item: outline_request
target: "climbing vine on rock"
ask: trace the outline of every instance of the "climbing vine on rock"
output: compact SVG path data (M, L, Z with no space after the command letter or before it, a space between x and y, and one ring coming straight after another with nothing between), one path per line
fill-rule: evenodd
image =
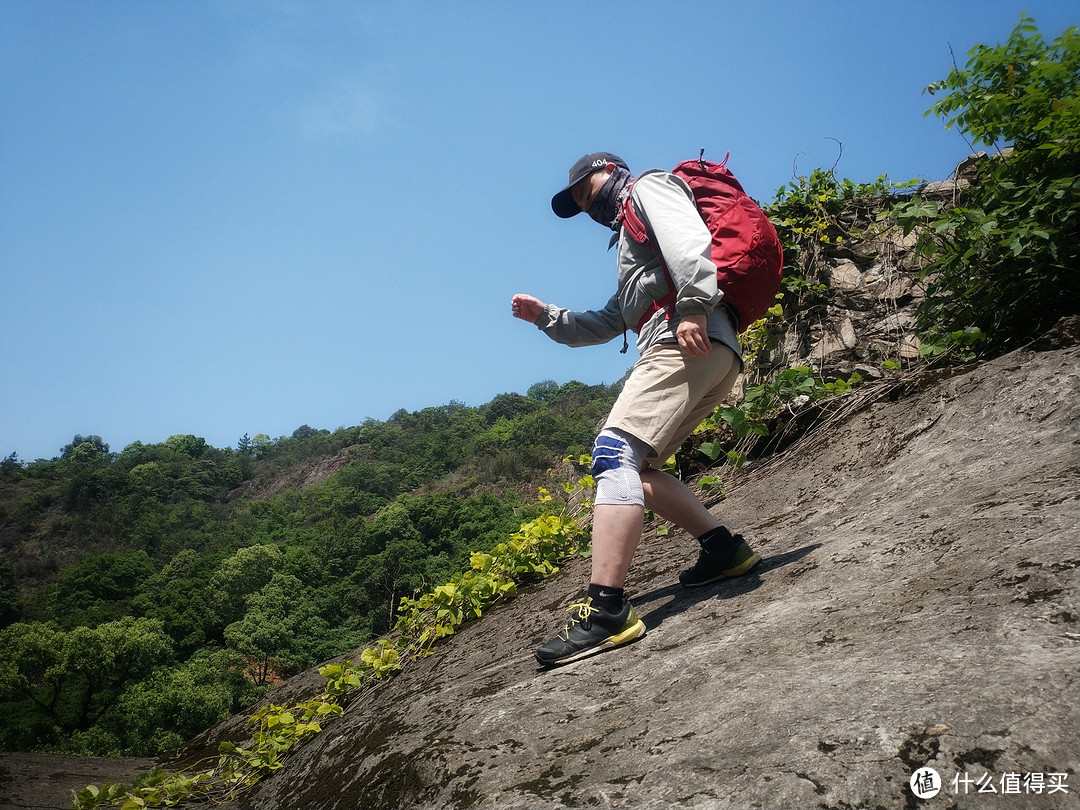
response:
M454 575L451 581L415 598L402 598L394 636L382 639L362 651L358 662L347 660L322 666L318 672L327 680L324 692L316 698L289 706L267 704L249 719L255 728L248 746L224 741L219 747L219 756L172 775L157 767L130 786L120 783L87 787L73 796L75 810L112 807L130 810L151 807L171 807L187 800L228 801L278 769L294 751L322 730L324 723L342 714L346 705L357 694L377 682L397 674L409 661L432 654L435 643L457 631L464 623L478 618L500 601L515 596L519 582L545 578L556 572L560 561L583 552L589 537L575 518L552 510L526 523L490 553L473 553L470 569ZM594 483L588 474L563 487L568 495L588 495ZM541 490L541 501L554 507L558 504L547 490Z

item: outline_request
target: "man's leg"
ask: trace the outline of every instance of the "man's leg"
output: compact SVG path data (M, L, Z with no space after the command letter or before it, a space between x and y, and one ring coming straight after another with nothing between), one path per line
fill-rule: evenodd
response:
M732 535L704 506L693 492L682 482L673 476L647 466L641 474L646 505L657 514L687 531L697 538L701 546L698 560L693 567L680 573L680 581L684 586L694 587L747 573L761 560L740 535Z
M694 536L699 537L720 526L720 522L707 510L697 497L682 481L667 473L647 466L641 473L642 483L646 506L661 517L677 525Z
M592 573L585 603L571 606L572 619L559 634L536 650L536 658L543 667L564 664L634 640L644 635L645 627L626 598L623 590L630 564L639 543L643 524L645 500L640 475L644 457L651 450L646 444L621 431L606 429L597 437L593 450L592 473L597 482L592 535Z
M598 504L594 507L592 537L592 569L591 582L603 586L620 589L624 587L631 561L636 551L643 527L644 507L636 505Z

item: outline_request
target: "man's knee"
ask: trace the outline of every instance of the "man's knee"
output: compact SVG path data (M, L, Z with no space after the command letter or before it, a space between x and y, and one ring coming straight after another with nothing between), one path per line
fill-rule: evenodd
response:
M595 504L624 504L645 505L645 496L642 488L641 469L649 447L630 435L616 429L605 428L597 438L593 448L591 473L596 481L597 489Z

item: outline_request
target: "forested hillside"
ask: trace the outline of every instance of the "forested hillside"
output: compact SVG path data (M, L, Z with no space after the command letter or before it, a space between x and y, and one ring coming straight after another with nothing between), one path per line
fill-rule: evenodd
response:
M492 548L536 512L537 487L549 480L547 470L568 454L586 453L598 422L609 408L619 386L545 382L533 385L525 395L506 393L477 408L451 403L331 432L303 426L286 438L243 437L234 448L214 448L195 435L176 435L160 444L135 443L116 453L99 436L77 436L54 458L24 465L10 457L0 467L0 614L6 628L6 665L46 658L46 684L26 684L20 694L16 673L5 672L8 701L0 705L0 746L11 751L50 748L89 754L157 753L250 704L272 683L387 632L399 599L448 580L472 551Z

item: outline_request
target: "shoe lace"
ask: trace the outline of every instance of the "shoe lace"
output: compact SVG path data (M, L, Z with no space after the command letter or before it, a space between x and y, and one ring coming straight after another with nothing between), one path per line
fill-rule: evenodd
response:
M690 570L694 572L701 572L712 569L716 565L711 553L703 548L699 550L699 556L692 566Z
M567 607L567 611L573 614L576 610L576 617L566 624L561 634L565 640L569 640L568 636L572 626L576 623L584 624L587 623L590 615L595 612L599 612L599 608L593 606L591 596L584 603L573 603Z

